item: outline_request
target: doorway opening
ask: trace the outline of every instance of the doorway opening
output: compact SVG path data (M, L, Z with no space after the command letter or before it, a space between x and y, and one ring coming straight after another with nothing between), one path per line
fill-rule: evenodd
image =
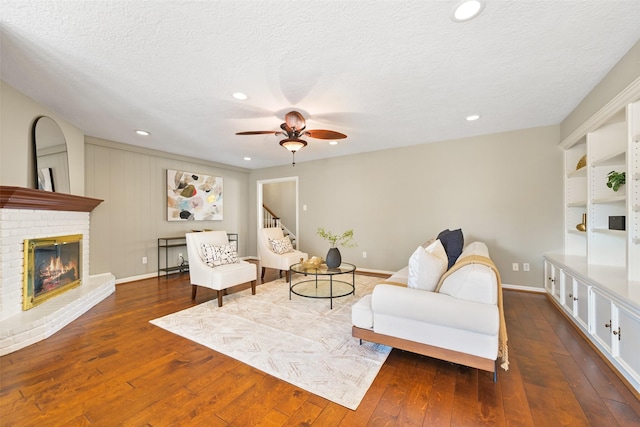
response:
M285 234L290 236L295 248L299 247L298 189L298 177L286 177L274 179L256 181L258 185L257 191L258 207L258 221L257 228L258 238L262 228L277 226L283 227Z

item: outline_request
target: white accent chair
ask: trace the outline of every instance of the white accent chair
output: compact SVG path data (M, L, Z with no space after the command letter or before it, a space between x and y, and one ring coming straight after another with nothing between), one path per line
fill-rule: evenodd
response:
M229 241L226 231L209 231L205 232L198 232L186 233L187 250L189 261L189 266L190 282L192 285L192 299L196 298L197 286L201 286L213 289L217 291L218 306L223 306L222 302L223 290L244 283L251 282L252 295L255 295L257 275L257 267L253 264L242 260L237 263L231 264L225 264L215 267L211 267L204 262L201 246L204 242L216 246L228 245Z
M261 275L261 279L264 279L265 271L266 268L271 268L279 270L280 277L282 277L282 271L285 271L285 276L288 281L288 276L290 266L294 264L299 263L301 258L306 261L308 254L297 250L282 254L274 253L268 239L280 239L284 238L284 234L281 228L277 227L272 228L264 228L260 230L258 248L261 266L262 268Z

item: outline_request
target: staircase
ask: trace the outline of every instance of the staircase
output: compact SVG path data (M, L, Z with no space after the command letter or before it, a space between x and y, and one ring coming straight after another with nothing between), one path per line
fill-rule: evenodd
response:
M280 227L283 231L284 235L289 237L292 243L293 248L297 250L297 240L296 235L289 230L280 220L280 219L273 211L263 204L263 227L268 228L276 227Z

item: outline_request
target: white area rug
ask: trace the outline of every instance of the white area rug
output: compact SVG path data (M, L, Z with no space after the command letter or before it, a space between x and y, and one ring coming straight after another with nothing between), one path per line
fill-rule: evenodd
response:
M356 294L334 299L332 311L329 307L329 299L306 298L293 294L290 301L288 285L283 279L257 286L256 296L251 295L250 289L223 297L223 307L219 308L215 300L150 321L155 325L220 352L296 386L353 410L357 408L390 352L390 347L366 342L359 346L359 340L351 336L351 306L363 296L372 292L373 287L382 280L374 277L356 275ZM302 278L298 275L294 275L294 282ZM350 280L351 276L345 275L340 278Z

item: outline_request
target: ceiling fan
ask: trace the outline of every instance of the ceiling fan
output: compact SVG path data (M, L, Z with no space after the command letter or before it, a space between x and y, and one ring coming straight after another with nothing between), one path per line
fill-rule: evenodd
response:
M306 141L299 138L306 136L318 139L327 139L332 140L339 139L343 139L348 136L337 131L325 130L306 130L306 122L302 114L296 111L291 111L285 115L285 122L280 125L281 131L248 131L235 133L238 135L249 135L270 134L286 136L286 138L280 141L279 144L293 153L293 166L295 166L295 152L307 145Z

